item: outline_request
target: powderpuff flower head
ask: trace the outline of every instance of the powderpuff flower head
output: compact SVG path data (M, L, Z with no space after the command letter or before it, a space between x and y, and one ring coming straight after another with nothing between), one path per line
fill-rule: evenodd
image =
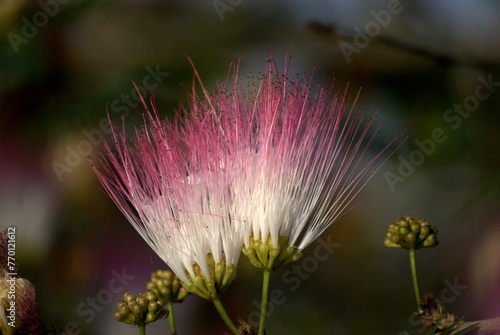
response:
M212 300L233 281L241 250L260 269L271 269L300 258L302 251L347 210L361 190L390 155L389 148L400 138L401 134L371 159L367 155L381 124L374 125L374 116L367 121L359 106L362 99L360 93L348 104L347 91L333 92L332 80L313 89L309 80L299 77L289 80L287 63L283 74L279 75L276 63L270 58L262 75L257 78L250 78L245 88L239 75L239 64L233 64L226 78L210 92L205 89L196 70L195 74L201 85L203 96L197 96L193 87L188 108L181 109L173 121L161 121L152 99L153 113L143 104L146 110L143 127L135 130L134 138L129 138L124 130L112 124L112 144L104 144L105 151L101 158L104 171L94 168L106 191L145 240L179 277L188 291Z
M207 299L213 299L230 285L236 275L236 267L241 251L241 225L236 225L237 218L233 207L231 184L232 174L223 169L227 165L223 141L219 140L220 130L204 119L205 115L198 113L197 99L193 97L192 108L179 110L178 117L171 121L161 120L152 99L152 113L143 101L145 110L143 127L135 129L134 137L128 137L124 128L120 129L112 123L112 143L104 143L104 151L101 155L102 172L91 162L95 172L109 195L143 238L159 256L178 276L187 290Z
M217 112L208 112L217 115L219 123L224 130L224 136L230 157L230 168L238 172L234 174L233 186L238 217L246 220L242 226L243 252L257 268L268 269L299 259L302 251L345 212L352 207L354 199L391 153L389 148L400 138L400 134L374 157L369 158L368 150L379 130L380 124L374 125L375 116L365 122L364 112L360 111L362 96L358 93L353 102L348 104L347 90L333 93L332 80L313 89L309 80L297 76L291 80L287 77L289 64L285 64L284 74L280 75L275 62L271 58L260 78L251 78L247 89L243 89L235 68L233 80L222 84L217 94L205 97Z

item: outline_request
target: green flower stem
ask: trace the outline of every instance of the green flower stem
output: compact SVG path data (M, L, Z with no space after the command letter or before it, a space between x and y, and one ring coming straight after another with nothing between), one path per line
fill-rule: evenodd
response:
M168 303L167 301L167 306L169 313L169 317L170 331L171 335L177 335L175 323L174 316L173 307L173 303L174 302L170 301Z
M233 333L233 334L238 335L239 333L237 329L227 314L218 296L215 297L217 298L213 298L212 301L222 318Z
M146 335L145 325L139 325L139 327L140 335Z
M258 334L260 335L264 335L265 322L267 309L269 284L271 271L270 269L265 269L263 272L263 288L262 292L261 311L260 324Z
M410 261L412 276L413 284L417 306L417 310L420 311L420 304L421 300L420 297L420 293L417 275L416 264L416 259L415 255L416 249L414 248L410 248L409 251Z

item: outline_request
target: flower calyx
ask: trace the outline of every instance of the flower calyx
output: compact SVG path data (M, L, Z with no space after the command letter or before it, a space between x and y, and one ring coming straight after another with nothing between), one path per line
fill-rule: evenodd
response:
M263 241L254 239L253 237L250 237L250 242L248 247L243 246L242 251L249 259L253 265L262 270L268 270L275 269L279 266L295 261L301 258L302 254L297 250L297 246L290 246L288 237L279 236L278 241L278 246L275 247L270 236L268 236L267 240Z
M186 270L186 274L189 279L190 283L183 283L183 286L190 292L196 294L201 297L210 300L216 299L219 295L227 289L235 278L237 273L235 265L227 265L225 261L221 261L216 264L211 253L207 254L207 263L210 274L210 278L206 278L206 277L198 264L193 264L194 276L193 276Z

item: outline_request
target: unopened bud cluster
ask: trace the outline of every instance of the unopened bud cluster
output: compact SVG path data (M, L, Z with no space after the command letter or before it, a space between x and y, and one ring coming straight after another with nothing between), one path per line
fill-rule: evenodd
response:
M437 232L437 227L429 225L427 221L421 218L415 219L411 216L407 216L404 218L400 218L394 223L390 223L384 244L387 247L393 248L414 249L419 249L425 247L435 247L438 243L436 238Z
M165 305L165 301L157 296L155 292L151 290L149 290L144 293L140 293L136 298L132 293L128 292L124 294L124 299L117 304L117 310L114 314L115 319L122 322L133 325L145 325L160 319L167 317L169 313L167 309L162 309Z
M189 293L181 284L180 280L172 271L168 270L168 271L159 270L152 273L151 276L151 281L148 282L146 286L148 290L152 290L156 295L162 299L167 302L182 302Z

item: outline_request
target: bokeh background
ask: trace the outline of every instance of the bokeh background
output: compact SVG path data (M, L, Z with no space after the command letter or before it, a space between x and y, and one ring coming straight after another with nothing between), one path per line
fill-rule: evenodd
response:
M224 76L231 62L240 59L242 75L261 71L271 50L279 65L284 63L286 53L292 57L291 73L310 73L316 63L314 82L335 74L338 89L349 83L353 96L361 86L365 94L364 107L370 115L380 109L378 118L385 122L375 147L380 147L417 119L407 134L409 139L391 158L362 194L366 199L324 233L323 238L341 244L326 261L311 265L297 286L282 278L291 278L288 267L274 272L270 290L281 289L286 301L274 309L267 322L267 334L398 334L404 330L420 331L411 315L415 307L407 253L382 247L387 224L406 214L422 217L438 227L440 246L416 253L422 291L445 297L445 309L471 321L500 315L500 154L499 110L500 97L500 4L495 1L262 1L66 0L52 1L0 0L0 226L17 228L19 273L35 284L40 315L45 328L72 334L136 334L138 329L116 322L111 315L125 291L142 292L151 272L165 266L127 222L101 188L85 157L98 155L100 135L107 136L106 105L114 122L123 119L130 129L141 120L141 106L135 103L131 80L141 85L148 74L155 73L146 83L156 96L156 104L163 115L170 115L185 100L184 88L191 88L194 74L185 55L190 55L207 88ZM242 257L237 280L222 298L231 316L248 320L260 298L261 275ZM223 334L227 331L210 303L191 295L176 309L180 334ZM437 127L446 139L424 154L414 140L428 141ZM116 272L128 275L120 292L111 292L109 285ZM165 319L148 327L148 334L165 334L169 323ZM481 77L494 83L479 92L490 96L474 100ZM449 110L465 103L471 111L461 115ZM387 184L386 176L403 172L407 176ZM419 158L413 169L400 165L411 157ZM445 291L447 282L458 283L459 289ZM304 258L312 257L316 242L307 249ZM360 37L367 30L373 36Z

